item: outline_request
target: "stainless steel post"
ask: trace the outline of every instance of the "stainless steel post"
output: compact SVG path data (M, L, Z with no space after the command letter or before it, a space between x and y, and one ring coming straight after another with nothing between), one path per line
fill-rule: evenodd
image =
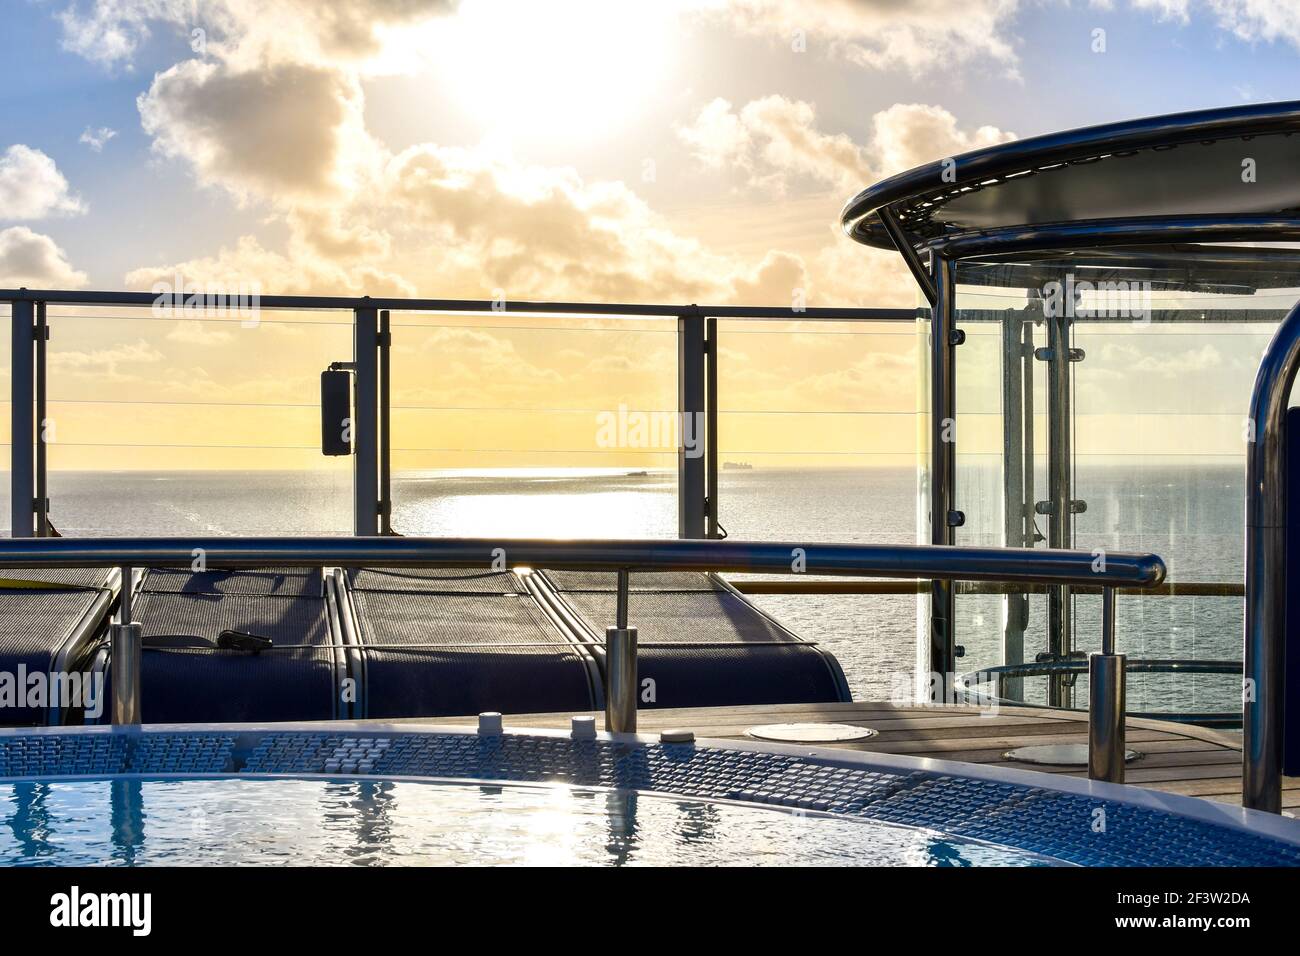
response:
M1088 770L1090 779L1116 783L1124 782L1126 743L1125 736L1126 687L1125 678L1126 656L1119 654L1092 654L1089 660L1089 739Z
M34 332L35 346L35 471L34 505L35 513L35 533L37 537L49 537L47 465L47 343L49 335L46 304L40 301L36 306L36 316Z
M706 537L717 538L721 537L718 520L719 508L718 404L718 350L717 319L709 318L706 322L706 424L705 428L706 458Z
M354 311L355 402L353 426L354 454L354 534L361 536L378 535L379 490L378 381L378 309L360 308Z
M33 411L34 375L33 339L34 331L34 304L30 301L12 301L11 309L11 537L33 537L35 528L34 513L34 415Z
M706 502L707 492L706 459L706 385L705 320L698 316L683 316L678 319L678 411L681 431L678 452L678 498L679 538L706 538Z
M933 308L930 335L930 399L931 425L930 458L930 535L932 544L949 545L954 543L954 512L952 507L956 468L954 340L955 324L955 279L953 262L937 255L934 262L937 299ZM941 675L945 689L955 672L954 594L951 580L933 580L931 587L929 668L931 673Z
M635 733L637 728L637 628L607 628L606 635L607 679L606 698L606 731L613 733Z
M132 609L133 593L133 569L129 566L121 566L120 571L121 580L119 602L119 620L123 623L130 623L133 617Z
M1050 504L1048 546L1054 549L1066 549L1072 546L1072 508L1070 428L1070 324L1069 307L1063 303L1057 306L1057 314L1047 316L1048 342L1048 416L1048 492ZM1059 659L1066 659L1073 650L1070 588L1058 585L1049 591L1048 603L1049 651ZM1073 707L1073 692L1068 675L1055 675L1049 679L1049 706Z
M392 440L391 433L391 350L392 338L389 310L379 311L378 345L378 376L380 435L378 481L380 534L392 534L391 453Z
M622 568L618 572L618 584L616 604L616 626L606 629L606 731L613 733L634 733L637 728L637 630L628 626L630 581L628 571Z
M1115 654L1115 591L1113 587L1104 587L1102 593L1102 653L1091 655L1089 662L1089 778L1118 784L1124 781L1126 746L1125 732L1126 700L1125 655Z
M138 623L110 625L112 664L112 686L113 698L112 721L113 725L137 725L141 723L141 662L142 626Z
M1028 509L1025 488L1026 472L1024 398L1025 387L1024 330L1027 323L1025 313L1010 310L1002 319L1002 402L1003 408L1004 542L1007 547L1033 547L1032 534L1027 534ZM1019 664L1024 662L1024 647L1029 605L1026 593L1008 593L1004 599L1003 647L1002 664ZM1011 700L1024 701L1023 678L1011 678L1000 682L998 696Z
M1288 401L1300 362L1300 304L1283 319L1262 358L1252 394L1247 436L1243 717L1243 806L1254 809L1280 813L1283 721L1283 669L1286 646L1286 478L1285 423Z

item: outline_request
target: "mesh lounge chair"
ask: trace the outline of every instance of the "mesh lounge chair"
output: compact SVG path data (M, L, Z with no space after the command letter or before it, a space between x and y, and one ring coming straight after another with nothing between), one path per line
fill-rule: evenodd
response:
M339 574L348 606L344 619L356 648L353 659L363 679L358 716L374 718L388 717L469 715L490 710L515 713L589 710L602 706L593 660L554 625L513 573L460 570L399 570L361 569Z
M841 667L832 655L805 641L762 612L720 578L710 573L632 573L629 588L629 624L638 630L638 677L654 681L654 701L642 698L641 707L678 707L847 701L852 699ZM618 577L610 572L544 571L528 577L540 600L550 605L591 648L603 670L605 629L615 623Z

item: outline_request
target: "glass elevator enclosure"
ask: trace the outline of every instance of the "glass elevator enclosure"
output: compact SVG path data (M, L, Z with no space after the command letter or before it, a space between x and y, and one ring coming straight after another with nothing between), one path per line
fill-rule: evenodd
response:
M953 539L955 544L1089 550L1100 564L1109 550L1144 550L1164 556L1170 577L1159 589L1121 601L1120 649L1129 655L1129 711L1225 726L1239 724L1243 607L1243 501L1248 399L1261 354L1286 311L1300 298L1300 259L1293 250L1232 246L1178 246L1044 253L1010 259L960 260L955 265L955 286ZM1033 590L961 585L953 597L958 685L1011 702L1064 707L1083 706L1087 698L1087 653L1095 651L1101 612L1100 592L1060 587ZM921 348L928 349L930 310L920 311ZM928 520L921 528L922 541L931 540ZM929 482L922 477L922 515Z

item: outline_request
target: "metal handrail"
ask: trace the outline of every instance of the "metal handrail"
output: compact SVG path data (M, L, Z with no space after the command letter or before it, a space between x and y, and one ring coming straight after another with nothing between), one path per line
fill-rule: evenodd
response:
M407 537L199 538L129 538L15 538L0 542L0 568L121 566L125 583L135 567L178 567L192 570L356 566L419 567L545 567L560 570L617 571L616 621L606 634L609 670L605 726L613 732L635 732L638 690L636 629L629 626L629 579L631 570L716 571L870 576L937 580L1018 581L1047 584L1100 584L1103 589L1103 654L1093 656L1094 682L1107 693L1094 696L1090 717L1090 775L1102 780L1122 781L1124 737L1123 657L1114 655L1115 593L1117 586L1157 587L1165 578L1165 564L1156 554L1116 552L1100 560L1094 552L945 546L781 543L726 540L565 540ZM126 724L140 721L140 631L124 608L123 623L113 626L115 721ZM1102 682L1099 665L1106 666L1110 679Z
M936 580L1009 581L1050 584L1157 587L1167 572L1161 557L1151 553L1107 552L1103 562L1091 551L908 545L886 545L687 539L568 540L417 537L185 537L19 538L0 540L0 568L129 566L190 568L200 560L205 568L246 569L274 566L324 567L377 565L391 567L489 567L503 553L507 564L563 570L661 570L869 576Z
M999 682L1009 678L1043 676L1058 674L1081 674L1087 671L1087 660L1062 660L1036 661L987 667L961 675L959 679L965 687L993 681ZM1219 660L1173 659L1135 659L1127 662L1126 671L1134 673L1241 674L1242 661Z
M1251 397L1247 453L1246 492L1243 723L1243 806L1280 813L1283 721L1283 673L1286 638L1286 455L1284 430L1289 397L1300 366L1300 305L1295 306L1281 322L1262 357Z
M363 309L406 311L469 313L637 316L670 318L691 317L790 320L916 321L917 309L843 307L792 307L725 305L566 302L397 297L298 295L257 295L257 306L264 309L335 310L353 311ZM178 318L185 318L185 294L113 291L35 290L24 289L0 289L0 302L25 302L64 305L119 307L152 307L157 304L169 305L179 313Z
M857 580L851 581L800 581L757 579L742 579L729 582L735 589L746 595L908 595L928 592L928 586L922 582ZM1119 594L1139 594L1152 597L1241 597L1245 594L1244 584L1239 582L1165 582L1157 587L1120 587L1116 589ZM1022 595L1047 593L1048 585L1001 582L962 582L955 588L957 595ZM1102 589L1099 585L1076 586L1075 594L1099 594Z

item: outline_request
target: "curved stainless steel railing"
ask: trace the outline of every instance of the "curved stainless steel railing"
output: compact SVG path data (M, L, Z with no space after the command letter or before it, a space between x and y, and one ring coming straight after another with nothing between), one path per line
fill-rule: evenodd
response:
M703 540L569 540L403 537L304 537L300 538L136 537L128 538L52 538L0 540L0 568L120 566L128 583L133 567L178 567L192 570L348 566L429 567L543 567L561 570L618 571L617 619L607 633L612 677L607 695L606 726L615 733L636 731L636 632L627 619L629 576L635 570L755 572L1003 582L1101 587L1103 594L1103 653L1093 657L1094 676L1112 675L1107 681L1097 680L1090 713L1090 776L1122 782L1124 739L1123 657L1114 653L1115 595L1118 586L1147 588L1161 585L1166 566L1156 554L1123 552L1107 553L1101 561L1094 552L942 546L829 544ZM139 723L140 625L130 622L129 599L123 601L123 623L113 626L114 723Z
M1247 452L1245 558L1245 598L1243 716L1243 806L1280 813L1282 753L1286 578L1285 559L1286 529L1285 421L1290 393L1300 366L1300 304L1283 319L1262 357L1251 398Z
M830 544L700 539L569 540L419 537L184 537L20 538L0 540L0 568L129 566L136 567L190 567L201 558L207 568L245 569L272 566L320 567L378 565L393 567L482 567L503 561L512 566L543 566L560 570L652 570L751 572L979 581L1021 581L1031 583L1153 588L1165 579L1165 564L1155 553L1107 552L1103 562L1092 552L945 546Z
M1081 657L1067 660L1040 660L1014 664L992 666L958 676L957 686L980 700L992 702L1000 706L1016 706L1024 702L1004 697L1003 686L1007 680L1031 677L1088 674L1091 662ZM1165 659L1128 659L1124 666L1125 675L1144 674L1242 675L1242 662L1233 660ZM1127 716L1232 729L1241 727L1241 711L1204 711L1182 712L1156 711L1141 712L1129 711ZM1078 712L1078 708L1045 705L1045 709ZM995 686L991 693L980 692L977 688L984 683L991 683Z

